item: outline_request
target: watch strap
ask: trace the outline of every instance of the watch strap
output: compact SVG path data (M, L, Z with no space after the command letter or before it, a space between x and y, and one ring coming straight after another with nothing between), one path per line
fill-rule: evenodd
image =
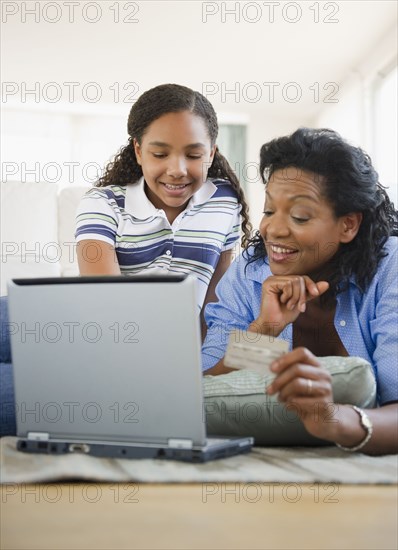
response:
M365 438L357 445L353 447L346 447L336 443L336 446L341 449L348 452L354 452L359 450L363 448L368 442L371 438L373 431L373 426L371 421L368 415L360 408L354 405L351 407L359 414L360 418L361 426L367 431Z

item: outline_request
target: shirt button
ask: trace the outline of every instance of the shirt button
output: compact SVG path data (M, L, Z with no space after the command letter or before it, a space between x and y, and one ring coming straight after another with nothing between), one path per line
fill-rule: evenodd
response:
M169 250L167 250L166 253L166 255L170 256L171 255L171 251Z
M340 322L340 326L342 326L342 327L346 326L346 321L345 320L341 320Z

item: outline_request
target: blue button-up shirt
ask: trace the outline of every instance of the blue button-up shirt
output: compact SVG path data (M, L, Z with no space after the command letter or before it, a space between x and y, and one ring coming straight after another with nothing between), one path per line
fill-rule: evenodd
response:
M336 330L345 348L350 356L358 356L368 361L373 367L377 381L379 405L398 400L398 238L391 236L384 247L388 255L381 260L376 273L365 293L362 293L352 276L347 290L338 294L334 322ZM219 302L210 304L206 307L205 316L208 327L207 336L202 349L202 362L204 371L214 366L224 355L229 336L229 332L233 329L247 330L248 326L259 316L263 281L272 275L267 258L261 259L249 264L241 254L233 263L218 285L216 291ZM292 324L288 324L278 337L289 342L292 349Z

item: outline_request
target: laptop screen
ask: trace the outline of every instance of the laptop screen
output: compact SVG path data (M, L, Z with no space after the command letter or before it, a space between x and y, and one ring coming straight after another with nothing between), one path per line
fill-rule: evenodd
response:
M178 274L119 277L88 277L16 279L9 283L10 330L13 361L18 435L25 436L30 432L44 432L55 438L73 437L88 440L126 441L161 444L171 438L190 438L196 446L203 444L206 437L203 408L200 350L201 344L196 294L196 279Z

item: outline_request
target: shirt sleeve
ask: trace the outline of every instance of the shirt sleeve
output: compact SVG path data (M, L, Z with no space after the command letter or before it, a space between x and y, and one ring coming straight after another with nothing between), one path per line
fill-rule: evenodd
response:
M117 204L110 191L105 189L93 188L86 193L79 204L76 215L76 227L75 236L76 242L86 239L100 240L115 246L118 223L118 216L119 210Z
M370 328L375 347L373 355L373 365L375 366L378 391L378 396L379 404L383 404L394 401L398 401L398 285L397 281L398 261L397 246L394 250L390 250L389 255L384 263L383 270L379 272L378 291L376 295L376 300L375 317L370 322Z
M221 252L223 252L234 248L236 243L240 239L241 217L241 205L237 202L234 210L233 211L231 222L228 232L226 235L223 247Z
M244 266L246 263L241 254L231 265L216 287L216 294L219 301L214 303L209 303L205 309L205 318L208 329L205 341L202 347L202 370L205 371L211 368L224 356L229 337L229 333L234 329L247 330L248 326L254 319L250 297L255 297L256 294L253 288L253 281L246 279L244 272Z

